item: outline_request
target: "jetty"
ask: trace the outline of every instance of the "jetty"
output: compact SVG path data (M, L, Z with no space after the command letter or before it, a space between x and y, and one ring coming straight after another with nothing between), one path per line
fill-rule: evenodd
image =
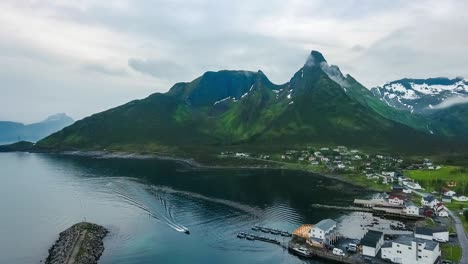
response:
M392 218L408 220L419 220L424 218L424 216L418 215L414 215L406 214L402 208L390 207L386 207L374 206L370 207L364 206L365 207L353 206L336 206L332 205L312 204L311 207L318 208L323 208L339 210L344 211L351 211L366 212L374 214L374 215L388 218Z
M49 250L49 254L45 261L46 264L97 264L98 261L104 250L103 239L107 234L108 230L101 226L92 223L82 222L72 226L59 234L59 238Z

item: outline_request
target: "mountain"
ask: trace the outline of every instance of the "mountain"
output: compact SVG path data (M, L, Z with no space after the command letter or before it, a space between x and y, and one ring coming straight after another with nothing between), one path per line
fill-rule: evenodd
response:
M199 150L205 147L228 148L232 146L241 146L269 148L284 147L307 144L345 144L353 146L370 146L379 148L408 149L437 148L443 146L444 140L430 135L427 130L419 131L407 125L417 119L405 112L389 107L349 75L343 75L337 66L329 65L321 53L312 51L305 63L287 83L279 85L272 83L262 71L229 71L207 72L191 82L176 83L167 93L156 93L142 100L136 100L109 110L87 117L40 141L35 146L40 150L81 149L100 149L154 151Z
M58 131L74 122L75 121L64 113L60 113L48 117L43 121L26 125L22 123L7 121L0 121L0 142L4 144L23 140L28 141L32 141L34 142L48 136L53 133Z
M462 78L451 79L440 77L439 78L419 79L403 79L389 82L379 87L375 87L371 89L372 93L381 99L390 106L400 109L410 110L411 112L422 113L429 112L447 100L453 100L457 98L468 98L468 82Z
M440 77L439 78L419 79L403 79L389 82L382 86L370 89L374 96L393 108L406 111L412 114L413 117L426 120L420 123L425 125L426 129L432 133L445 136L464 138L468 138L468 82L462 78L451 79Z

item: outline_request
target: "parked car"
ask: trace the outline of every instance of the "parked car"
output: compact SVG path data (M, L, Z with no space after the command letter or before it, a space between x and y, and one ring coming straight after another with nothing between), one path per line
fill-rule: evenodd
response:
M357 250L357 245L353 243L349 243L346 247L347 251L350 252L356 252Z
M342 249L336 248L334 248L332 252L334 255L345 256L345 255Z

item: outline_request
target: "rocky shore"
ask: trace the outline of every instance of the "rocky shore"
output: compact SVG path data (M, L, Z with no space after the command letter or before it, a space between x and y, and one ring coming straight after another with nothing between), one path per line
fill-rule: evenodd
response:
M47 264L96 264L104 251L103 238L107 235L108 231L106 228L98 225L86 222L82 222L77 224L76 224L60 233L58 240L55 243L49 250L49 254L45 262Z

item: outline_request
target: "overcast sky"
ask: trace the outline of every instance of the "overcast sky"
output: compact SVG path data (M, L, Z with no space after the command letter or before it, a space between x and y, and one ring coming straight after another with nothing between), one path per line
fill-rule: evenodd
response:
M255 70L262 69L273 82L284 83L302 66L311 50L321 51L329 63L338 65L344 73L348 73L368 87L405 77L422 78L444 76L451 77L468 76L468 1L375 1L371 0L349 1L276 0L244 1L194 0L190 1L120 0L73 0L67 1L1 0L0 5L0 120L11 120L29 123L40 120L51 114L64 112L77 119L156 92L166 92L175 82L189 81L209 70L234 69Z

